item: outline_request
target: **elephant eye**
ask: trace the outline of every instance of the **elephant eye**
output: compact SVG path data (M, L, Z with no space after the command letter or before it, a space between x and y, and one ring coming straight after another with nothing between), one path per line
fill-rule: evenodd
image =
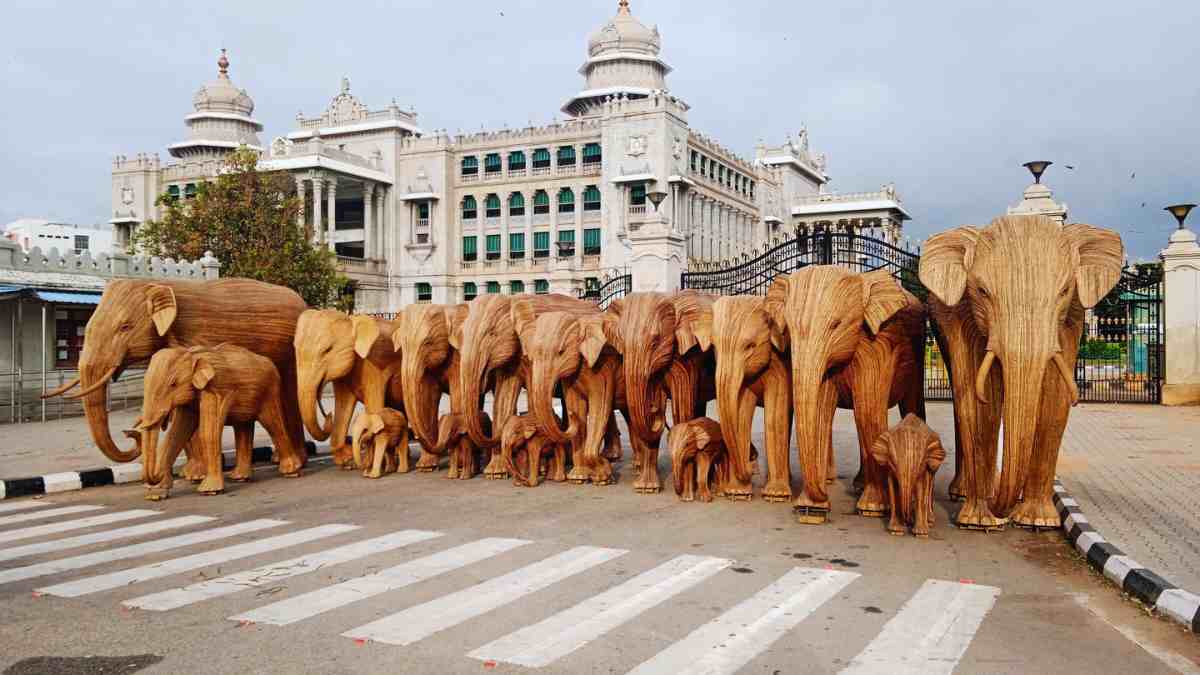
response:
M1064 298L1068 296L1072 290L1070 284L1069 286L1064 287L1060 293L1060 298Z
M830 324L830 329L833 330L838 328L841 324L841 320L839 319L834 319Z
M120 331L128 331L132 330L132 323L127 322L122 324L121 324L119 328Z

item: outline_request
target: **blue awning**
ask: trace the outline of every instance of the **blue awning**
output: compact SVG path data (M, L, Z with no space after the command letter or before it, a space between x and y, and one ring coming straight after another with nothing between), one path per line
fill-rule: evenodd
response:
M68 304L98 305L101 297L101 293L73 292L45 291L39 290L33 293L40 300L53 303Z
M27 287L22 286L0 285L0 295L9 294L19 292L25 289Z

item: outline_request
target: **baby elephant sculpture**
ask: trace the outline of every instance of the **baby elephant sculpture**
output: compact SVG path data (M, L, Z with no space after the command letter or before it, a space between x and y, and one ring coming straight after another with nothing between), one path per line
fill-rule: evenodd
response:
M254 421L260 422L269 434L279 456L279 471L286 476L298 476L304 462L303 448L296 447L287 431L280 374L271 360L236 345L224 344L214 347L168 348L156 352L150 361L144 380L144 408L139 430L146 431L159 427L171 416L170 427L165 441L158 451L154 484L148 484L148 499L162 499L168 495L172 482L172 467L180 451L190 439L199 450L205 467L205 477L196 490L203 494L217 494L224 491L224 477L222 473L221 440L223 428L230 424L241 433L251 431ZM247 478L249 468L249 444L238 443L240 455L245 444L246 456L237 458L239 469L233 476Z
M567 479L567 450L570 443L555 443L541 432L536 418L530 412L509 417L501 431L501 451L506 467L513 477L514 484L529 487L539 486L541 476L545 474L548 480L564 483ZM572 415L570 419L573 426L578 427L578 418ZM542 459L545 455L550 457L549 466L544 465Z
M351 430L353 458L356 466L363 467L363 475L374 479L379 478L385 473L406 473L410 471L409 440L409 432L407 419L403 413L389 408L385 408L377 413L363 413L356 418ZM370 449L371 455L369 460L364 460L362 450L364 446Z
M901 536L905 534L905 525L909 526L916 537L927 537L934 522L933 507L933 485L936 472L944 460L946 455L938 434L930 429L919 417L910 413L897 425L879 436L872 446L872 456L886 479L888 501L891 515L887 529L890 534Z
M708 417L699 417L673 426L668 436L668 448L671 458L675 490L681 501L690 502L697 498L704 502L711 502L714 496L725 496L727 487L733 479L732 467L727 447L724 442L720 423ZM758 460L757 448L750 444L749 460L752 465Z

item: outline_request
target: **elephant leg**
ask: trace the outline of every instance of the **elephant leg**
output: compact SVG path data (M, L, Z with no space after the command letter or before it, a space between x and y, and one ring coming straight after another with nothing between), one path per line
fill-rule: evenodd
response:
M630 434L631 456L631 466L634 473L640 473L644 458L641 451L641 446L636 439L636 435L632 431L632 427L630 422L631 414L626 408L620 408L619 410L626 422L626 427L631 430Z
M694 457L696 490L696 498L700 501L708 503L713 501L712 487L713 479L713 457L711 453L701 451Z
M286 409L282 399L282 392L270 393L259 412L259 422L268 432L279 459L278 472L285 477L298 477L305 463L306 451L303 445L296 445L287 427Z
M887 485L888 506L890 511L889 522L887 530L890 534L901 536L905 534L905 525L901 520L897 503L898 487L895 478L889 475Z
M372 452L371 463L369 467L364 467L364 476L373 479L377 479L382 477L384 468L384 459L387 452L387 448L388 440L385 433L379 433L374 436L372 446Z
M173 484L173 464L179 453L194 437L198 422L197 411L191 406L184 406L175 409L168 431L159 450L156 465L158 474L151 477L151 483L147 483L146 499L153 501L166 499Z
M565 482L567 479L567 460L568 454L566 445L560 443L554 445L552 463L547 472L547 480L555 482Z
M879 465L871 458L870 449L879 435L885 431L887 426L887 391L880 391L868 386L857 388L854 393L854 417L857 430L860 449L860 458L864 481L863 491L856 505L856 511L861 515L868 517L881 517L887 509L884 499L884 476ZM878 381L890 381L890 373L886 377L881 373Z
M197 483L203 480L207 474L207 470L203 452L199 445L198 440L189 440L184 447L184 452L186 457L186 461L181 473L183 477L193 483ZM165 469L173 471L173 466Z
M476 448L469 438L464 436L458 440L457 449L459 470L457 478L461 480L468 480L474 477L478 470ZM503 477L507 477L507 469L503 473Z
M912 528L913 534L918 537L929 537L932 523L932 476L926 472L921 478L916 490L915 498L918 502L913 505L914 521Z
M206 476L196 489L200 494L213 495L222 493L225 489L221 453L221 438L229 405L216 394L200 393L199 427L196 434L206 465Z
M767 482L762 491L763 500L770 502L787 502L793 498L790 480L790 447L792 410L790 399L790 383L785 378L771 378L766 383L764 394L764 430L767 461Z
M729 422L740 426L735 437L747 440L744 448L735 448L725 446L725 462L729 467L728 478L724 485L725 498L738 501L748 501L753 499L753 486L750 472L746 473L744 480L735 468L740 465L749 467L750 463L751 447L750 440L754 414L758 405L757 395L747 386L738 393L737 418ZM700 456L706 454L702 452L696 457L699 467ZM706 483L709 479L707 475L700 474ZM735 459L734 453L739 453Z
M539 485L541 481L543 444L537 439L533 439L527 443L524 450L527 456L526 470L527 472L527 483L529 487L535 487Z
M658 470L659 446L659 439L649 444L635 434L631 434L630 439L636 455L640 455L642 459L640 470L634 482L635 492L649 494L660 492L662 488Z
M346 436L357 401L351 389L339 381L335 381L333 386L335 395L334 422L330 440L331 451L335 465L347 470L354 468L353 463L352 449L346 441Z
M954 457L954 467L955 473L948 488L948 496L953 500L961 500L965 497L962 484L964 471L963 452L963 445L960 427L959 411L957 406L953 406L954 436L955 440Z
M623 452L621 442L619 429L616 423L615 415L610 415L605 434L605 446L602 456L611 462L622 460Z
M697 484L700 478L694 457L681 460L678 466L672 466L672 472L678 476L680 488L679 495L679 500L683 502L692 502L696 499Z
M576 484L588 483L592 478L591 464L588 460L585 449L588 429L584 428L577 431L577 435L570 440L571 448L572 467L567 475L567 480ZM564 404L568 413L568 418L572 416L581 423L586 424L588 420L588 402L583 393L575 388L564 383Z
M236 482L246 482L251 480L253 472L252 463L253 438L254 434L254 422L240 423L234 425L235 443L235 466L229 475L230 479Z
M497 378L493 404L494 418L492 422L494 431L502 429L509 418L516 415L517 403L522 387L522 380L516 373ZM507 479L509 475L505 464L501 456L499 444L487 451L488 462L483 471L485 478L493 480Z
M974 381L985 352L983 338L972 339L964 337L958 340L948 339L950 375L954 396L954 407L959 421L956 452L962 456L962 478L959 484L964 500L955 520L956 525L963 528L989 531L1003 529L1008 519L995 516L989 505L995 481L1002 399L1000 377L993 371L985 385L991 403L984 403L977 398Z
M406 428L401 432L399 441L393 449L395 460L395 471L399 473L409 473L412 469L411 465L410 446L410 431Z

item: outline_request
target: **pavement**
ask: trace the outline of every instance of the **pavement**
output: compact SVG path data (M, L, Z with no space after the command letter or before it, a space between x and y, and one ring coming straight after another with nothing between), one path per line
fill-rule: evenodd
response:
M752 502L680 503L673 494L635 495L626 466L617 485L602 487L549 483L529 490L504 481L447 481L445 473L394 475L374 482L321 463L293 481L260 466L252 483L229 485L226 495L203 498L182 481L166 503L145 502L138 484L0 502L0 664L8 672L212 672L358 673L397 669L406 672L677 673L707 667L712 672L929 672L1200 672L1200 642L1174 624L1148 615L1081 562L1059 533L957 531L946 523L956 504L937 497L935 531L927 540L887 535L880 520L855 516L848 486L858 459L851 418L839 411L834 431L840 478L832 493L832 522L822 526L799 526L787 505ZM931 404L931 422L944 438L952 439L948 404ZM936 493L942 496L953 472L942 470ZM663 456L659 473L670 476Z

